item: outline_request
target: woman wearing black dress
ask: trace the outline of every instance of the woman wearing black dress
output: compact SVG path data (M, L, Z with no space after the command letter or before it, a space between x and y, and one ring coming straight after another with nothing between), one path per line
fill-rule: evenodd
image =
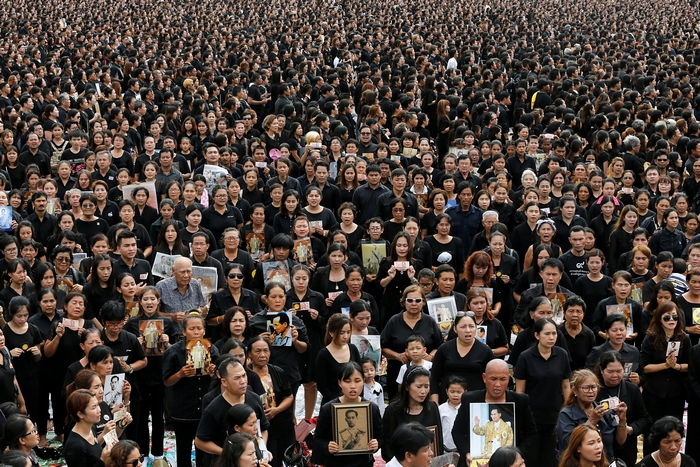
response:
M400 300L404 290L416 280L415 275L422 267L421 263L413 258L413 243L408 233L401 231L393 239L387 256L381 260L377 276L377 280L384 291L380 303L380 311L383 326L400 308Z
M291 275L292 288L287 293L286 309L291 310L306 324L309 341L308 351L303 355L307 358L305 372L302 370L302 382L304 386L305 406L305 419L311 419L315 408L317 396L317 385L314 379L316 362L315 357L322 348L327 317L327 309L323 295L309 288L311 273L307 266L297 265L292 268Z
M55 384L60 387L69 365L85 356L81 346L81 336L85 329L95 328L94 322L83 318L85 307L85 297L80 293L72 292L67 294L64 299L64 318L71 321L65 325L60 321L56 321L52 326L49 336L44 345L44 355L48 358L53 358L54 363L51 367L51 371L55 374ZM62 436L62 423L54 427L57 435ZM54 402L54 407L63 403L64 397Z
M458 312L454 320L453 327L457 337L440 346L435 354L431 371L431 398L437 403L444 403L447 398L447 383L449 375L459 375L466 379L468 387L472 390L486 389L482 376L488 362L495 358L494 352L485 344L477 340L477 319L473 311Z
M38 374L39 368L37 363L41 358L41 345L43 341L41 334L38 328L32 324L28 323L30 303L28 299L18 295L10 301L8 309L11 319L2 329L5 339L5 345L11 356L16 375L16 379L22 392L29 415L33 421L37 420L38 410Z
M340 293L347 291L347 286L345 282L347 276L345 262L347 259L345 248L340 244L332 244L328 250L329 266L319 268L313 276L311 285L311 289L321 294L324 298L327 307L331 307L334 301Z
M76 424L64 445L64 456L68 467L101 467L109 460L109 449L103 449L94 432L94 425L101 421L101 412L98 400L89 390L80 389L73 392L68 399L67 404L68 414Z
M396 381L401 365L408 363L410 359L406 353L406 344L408 337L418 333L425 340L426 354L423 358L432 361L437 350L443 342L443 337L436 321L422 310L426 300L424 293L419 285L415 284L407 287L404 291L401 301L404 311L392 316L388 321L381 334L381 342L382 354L388 359L387 378L387 393L389 398L393 398L397 391Z

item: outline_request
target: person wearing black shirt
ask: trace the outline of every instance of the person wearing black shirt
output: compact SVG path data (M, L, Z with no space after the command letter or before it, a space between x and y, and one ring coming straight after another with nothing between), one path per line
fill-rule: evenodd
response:
M146 285L154 285L154 280L151 271L150 263L146 260L136 258L137 249L136 240L136 236L132 231L124 230L118 235L116 243L120 253L120 257L113 263L113 273L116 278L122 273L128 272L133 276L137 284Z
M224 231L229 227L242 228L244 222L243 215L237 207L227 204L229 198L226 188L221 185L217 185L212 189L213 205L202 211L202 216L201 225L211 231L215 239L220 239Z
M248 389L248 381L246 371L240 362L234 359L228 359L218 366L218 371L221 383L221 394L215 397L208 406L204 407L201 420L197 429L195 440L195 446L205 452L213 455L218 459L221 453L228 432L227 417L230 408L239 404L246 404L254 410L260 423L260 429L262 438L267 440L267 431L270 424L266 417L260 396Z
M134 422L127 426L126 431L128 439L137 439L137 433L140 409L142 399L134 373L141 370L147 366L148 362L144 349L134 334L123 329L127 316L126 308L123 303L116 301L108 301L100 311L101 318L104 325L101 335L104 344L111 349L116 361L114 363L117 372L124 372L131 386L131 395L130 399L132 416Z
M31 199L34 209L34 213L27 217L27 220L32 223L36 235L35 240L36 240L44 245L48 245L48 239L54 231L57 223L57 217L46 212L48 202L46 192L38 191L32 195Z
M587 253L584 248L585 235L584 228L580 226L575 226L570 229L568 241L571 245L571 249L563 254L558 258L564 266L564 271L571 280L574 285L579 278L588 274L587 259Z
M564 312L565 322L559 325L558 330L561 335L566 339L571 359L571 366L572 370L585 368L586 360L591 350L596 345L596 340L595 336L589 327L581 322L585 312L586 304L579 296L572 296L564 302L563 306Z
M177 465L187 465L191 462L191 456L192 444L196 436L199 423L202 417L202 400L209 390L212 375L216 367L210 363L207 374L198 375L193 364L188 364L186 345L187 340L198 340L204 338L205 326L205 320L198 314L194 313L185 316L181 324L185 339L173 345L166 350L163 357L163 381L166 386L172 386L173 397L170 406L170 413L176 437L177 455ZM209 349L212 361L220 354L215 345Z

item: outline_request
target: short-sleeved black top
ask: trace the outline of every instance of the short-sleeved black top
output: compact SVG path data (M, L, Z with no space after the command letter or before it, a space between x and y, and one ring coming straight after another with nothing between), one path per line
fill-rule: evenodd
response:
M550 357L545 360L540 353L537 345L524 351L521 355L515 370L514 377L518 380L526 380L525 393L530 396L530 403L535 422L539 424L557 424L559 413L564 401L564 397L562 389L562 381L569 378L571 374L568 354L564 349L554 346Z

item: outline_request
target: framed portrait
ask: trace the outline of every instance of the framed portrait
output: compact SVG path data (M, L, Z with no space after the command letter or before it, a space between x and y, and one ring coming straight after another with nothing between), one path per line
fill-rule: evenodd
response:
M371 403L366 401L357 403L332 403L333 432L333 439L339 446L339 450L336 455L361 454L365 453L369 454L373 453L368 448L369 441L372 439L372 420Z
M501 447L515 445L515 403L470 403L470 448L472 455L472 462L470 467L479 467L487 465L490 458L497 449Z
M376 335L353 335L351 338L351 342L358 349L361 358L367 357L373 360L378 371L379 371L381 360L381 353L380 336Z
M111 409L123 402L123 386L125 378L125 373L113 374L105 378L103 400L108 404Z
M142 182L138 184L128 185L122 187L122 191L124 199L128 199L135 202L135 201L131 193L137 188L145 187L148 192L148 198L146 204L154 209L158 212L159 208L159 204L155 184L154 182Z
M3 231L8 232L12 231L12 206L2 206L0 209L0 227Z
M442 454L442 447L440 441L439 443L438 429L436 425L435 425L425 427L433 433L433 437L430 443L430 448L435 456L438 456Z
M376 275L378 272L379 265L382 259L386 257L386 244L382 243L362 243L361 247L363 266L367 275Z
M249 232L245 234L246 249L251 256L254 261L258 261L265 251L265 239L264 232Z
M192 279L196 280L200 283L201 289L205 302L209 302L213 293L217 292L218 276L217 269L213 267L204 267L194 266L192 269Z
M552 312L554 321L558 325L564 322L563 304L566 300L566 295L562 293L552 293L547 295L552 307Z
M266 285L270 282L278 282L284 285L286 291L288 291L291 287L290 273L286 261L266 261L261 263L262 268L264 283Z
M211 358L211 341L208 339L200 339L196 340L189 340L186 344L186 364L193 364L196 371L196 376L209 375L209 367L212 361Z
M167 278L172 277L172 269L174 262L180 255L167 255L161 252L157 252L152 268L152 272L153 276L157 276L163 278Z
M160 339L164 332L164 321L161 319L153 319L149 320L143 320L139 322L139 332L142 339L142 346L147 356L162 356L165 350L165 344Z
M448 297L443 297L435 299L431 299L427 301L428 313L437 323L444 337L448 334L457 312L456 302L454 296L450 296Z
M288 347L292 346L292 312L279 312L277 313L267 313L267 328L270 335L269 339L272 346Z
M311 240L309 237L306 237L294 240L293 255L294 260L301 264L308 265L314 263L312 247Z

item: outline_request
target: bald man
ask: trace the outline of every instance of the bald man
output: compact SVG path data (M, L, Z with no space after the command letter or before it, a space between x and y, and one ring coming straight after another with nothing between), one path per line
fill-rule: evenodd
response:
M179 323L187 313L196 310L205 318L208 311L208 306L204 299L200 283L192 280L193 268L192 262L189 258L183 257L179 257L174 261L172 270L173 276L157 283L156 286L161 298L160 311L165 313Z
M487 364L483 377L487 389L465 392L462 397L462 402L453 426L452 435L460 455L460 462L458 467L464 467L471 463L470 430L473 418L470 412L470 403L487 403L491 404L508 403L515 403L515 424L514 428L516 445L521 451L526 463L533 458L533 445L537 440L538 436L536 427L529 404L529 396L508 390L510 376L508 364L504 360L494 359ZM477 458L481 453L476 453Z

